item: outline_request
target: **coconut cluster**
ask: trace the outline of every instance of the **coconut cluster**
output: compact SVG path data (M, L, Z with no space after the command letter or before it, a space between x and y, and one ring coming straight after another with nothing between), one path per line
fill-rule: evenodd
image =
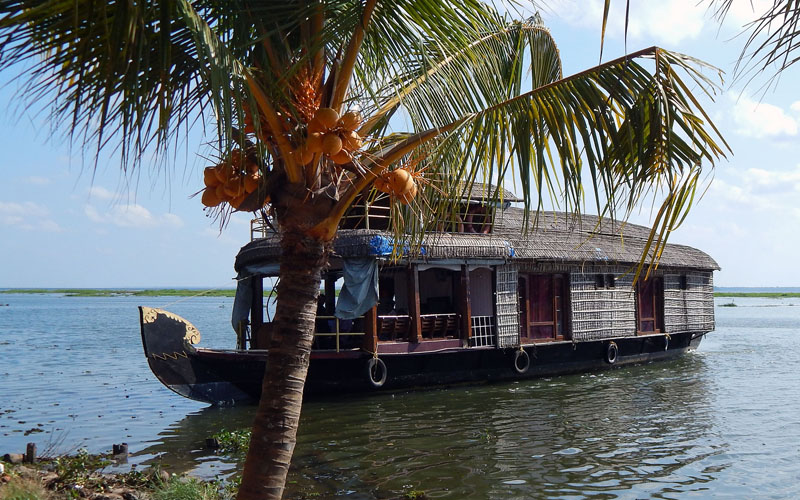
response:
M395 197L403 204L409 204L417 194L418 190L417 184L412 174L407 170L403 168L398 168L385 173L377 177L374 183L374 187L380 191Z
M215 207L227 201L234 209L238 209L245 199L258 188L261 177L258 164L252 155L246 155L240 150L236 149L231 152L229 157L216 165L204 168L204 183L206 187L203 192L202 203L208 207Z
M325 154L335 163L341 165L352 161L353 154L363 146L363 139L356 131L362 123L359 113L352 111L347 112L340 116L333 108L319 108L308 124L306 140L294 152L296 161L302 165L308 165L313 159L315 154Z

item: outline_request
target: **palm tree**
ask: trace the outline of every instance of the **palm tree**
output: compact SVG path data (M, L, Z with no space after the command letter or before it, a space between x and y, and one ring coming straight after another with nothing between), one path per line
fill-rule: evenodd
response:
M690 57L653 47L564 78L558 48L539 18L511 20L479 1L443 0L291 0L268 2L225 0L120 2L0 0L0 66L26 63L24 95L34 100L48 100L53 120L66 125L70 134L98 153L109 146L119 148L125 170L139 166L144 151L168 152L194 123L214 123L218 163L224 181L252 176L258 188L233 193L226 203L207 188L203 199L223 220L234 210L267 210L281 236L282 252L274 327L263 388L238 498L280 498L295 444L321 278L341 218L356 199L376 187L392 193L397 216L412 231L424 231L433 214L447 210L447 200L478 178L501 184L516 175L527 206L534 214L548 196L577 212L589 197L600 213L627 215L641 200L652 198L657 208L646 262L657 258L670 231L680 223L691 206L704 168L724 156L726 146L689 88L709 93L715 85L702 71L715 70Z

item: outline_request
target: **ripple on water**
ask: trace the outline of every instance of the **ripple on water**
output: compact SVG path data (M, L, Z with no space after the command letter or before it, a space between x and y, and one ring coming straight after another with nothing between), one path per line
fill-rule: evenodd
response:
M516 498L682 498L686 496L744 498L800 498L796 458L800 452L800 386L795 371L800 362L800 350L793 347L800 331L800 307L717 308L719 331L705 339L701 351L671 362L551 379L309 403L305 405L287 497L397 498L410 490L422 490L431 498L455 499ZM238 458L216 455L202 448L202 440L219 430L247 427L252 419L252 408L211 409L173 395L153 378L141 353L136 306L139 298L81 299L9 296L13 306L0 312L3 362L0 371L0 442L11 451L24 448L24 431L36 427L68 449L80 445L102 452L124 438L133 452L132 463L157 460L174 472L189 470L206 477L226 477L238 470ZM232 338L225 315L230 309L230 299L205 299L198 304L178 303L175 312L189 318L203 333L204 345L227 347ZM30 339L46 339L40 346Z

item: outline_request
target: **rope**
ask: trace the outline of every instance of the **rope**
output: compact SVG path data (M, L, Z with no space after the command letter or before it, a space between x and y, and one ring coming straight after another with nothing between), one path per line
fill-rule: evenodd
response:
M162 309L166 309L176 304L201 296L215 291L224 289L224 285L220 285L214 288L201 291L194 295L182 297L179 299L169 303L161 306Z

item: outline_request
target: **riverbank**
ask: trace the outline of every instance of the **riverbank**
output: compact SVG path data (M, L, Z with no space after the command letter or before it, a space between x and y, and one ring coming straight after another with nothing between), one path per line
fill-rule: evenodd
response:
M147 297L162 297L166 296L183 297L203 296L208 297L234 297L236 289L217 289L211 290L189 289L95 289L69 288L56 289L44 288L31 288L29 289L4 289L0 290L0 294L57 294L69 297L112 297L121 296L128 297L132 296ZM266 291L265 294L271 294L271 291Z
M31 464L13 464L0 462L4 471L0 476L0 500L72 500L76 498L87 498L91 500L170 500L179 499L216 500L231 500L235 497L238 486L237 482L200 480L196 478L172 474L155 467L140 472L135 470L124 473L103 473L103 469L115 463L110 456L80 453L76 455L45 460Z

